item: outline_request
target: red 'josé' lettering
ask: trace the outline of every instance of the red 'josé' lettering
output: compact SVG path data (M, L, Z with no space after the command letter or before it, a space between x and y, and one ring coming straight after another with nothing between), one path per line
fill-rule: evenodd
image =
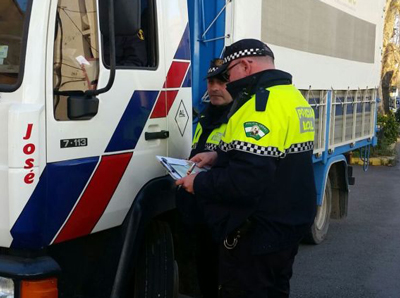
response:
M24 182L27 184L32 184L34 181L35 174L32 172L33 173L28 173L24 178Z
M28 124L28 125L25 137L22 138L25 140L26 140L30 139L32 131L33 125L34 124Z
M32 168L34 167L34 158L28 158L25 160L25 164L24 169L32 169L28 174L26 174L24 178L24 182L27 184L32 184L34 181L35 175ZM34 153L36 148L34 144L32 143L27 143L23 148L23 153L26 155L30 155ZM23 140L29 140L31 137L33 128L33 124L31 123L29 124L28 124L25 136L24 135Z
M30 144L25 145L23 149L23 151L26 155L30 155L34 153L35 151L35 145L30 143Z
M26 158L24 169L29 169L33 168L34 164L32 163L34 163L34 159L32 158L28 158L27 160Z

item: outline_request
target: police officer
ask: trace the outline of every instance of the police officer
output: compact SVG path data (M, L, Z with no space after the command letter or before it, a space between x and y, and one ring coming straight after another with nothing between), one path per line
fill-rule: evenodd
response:
M225 130L226 124L228 120L227 116L232 104L232 97L226 89L226 84L227 82L225 78L221 73L222 69L221 70L222 63L221 59L215 59L210 62L210 67L206 76L207 82L207 91L209 96L210 102L203 113L200 115L198 124L196 128L192 144L192 150L190 156L192 157L198 153L206 151L215 151Z
M208 298L218 298L218 246L213 240L209 229L205 223L202 206L198 204L198 200L191 194L180 188L177 194L177 207L180 212L183 221L190 229L190 234L194 236L196 265L199 284L203 297ZM226 82L225 78L221 73L222 59L212 59L206 78L207 80L207 90L210 101L203 113L200 114L198 123L194 135L190 157L194 157L197 153L215 151L225 130L228 120L227 116L232 105L232 98L226 89Z
M291 74L275 69L274 64L274 55L270 48L261 41L253 39L243 39L227 47L224 53L225 78L231 80L227 87L234 100L226 130L216 153L201 153L192 158L200 166L206 164L214 166L210 171L190 175L178 181L188 192L194 193L203 206L207 223L212 227L214 238L220 242L220 297L260 298L271 297L289 297L290 286L289 281L292 275L292 266L298 250L299 241L309 230L314 220L316 209L316 196L312 160L314 133L314 112L302 95L292 84Z

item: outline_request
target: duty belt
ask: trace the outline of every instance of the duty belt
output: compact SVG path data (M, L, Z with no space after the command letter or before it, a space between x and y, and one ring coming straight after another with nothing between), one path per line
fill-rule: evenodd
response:
M248 218L243 224L243 225L233 232L228 235L224 240L223 244L226 249L231 250L235 248L238 243L239 239L244 236L252 229L253 223Z

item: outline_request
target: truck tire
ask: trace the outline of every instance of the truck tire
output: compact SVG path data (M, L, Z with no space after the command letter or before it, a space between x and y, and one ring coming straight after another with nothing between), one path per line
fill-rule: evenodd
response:
M304 242L311 244L319 244L323 242L326 237L328 230L330 221L330 217L332 205L332 195L331 182L328 176L326 183L324 195L322 205L317 207L317 213L313 224L308 235L305 235Z
M147 229L144 241L135 271L135 275L134 298L177 298L178 296L177 264L174 259L174 251L172 235L168 224L160 221L153 221Z

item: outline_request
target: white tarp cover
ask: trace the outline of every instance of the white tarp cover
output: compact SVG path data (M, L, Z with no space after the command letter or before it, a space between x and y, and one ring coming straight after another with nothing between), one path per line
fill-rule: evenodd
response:
M232 16L228 19L227 30L232 36L231 42L248 37L260 38L271 46L275 54L277 68L293 73L295 85L302 89L330 89L353 89L379 86L380 76L381 54L383 27L383 12L385 0L266 0L233 0L228 12Z

